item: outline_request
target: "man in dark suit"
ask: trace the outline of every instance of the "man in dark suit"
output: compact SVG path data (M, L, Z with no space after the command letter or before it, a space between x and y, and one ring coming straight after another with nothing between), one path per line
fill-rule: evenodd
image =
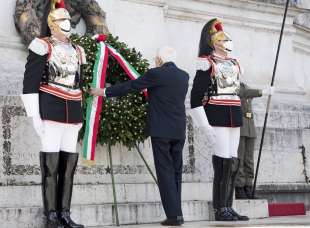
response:
M148 89L149 104L147 118L147 133L151 137L155 166L157 175L160 194L163 206L167 219L160 224L165 225L180 225L184 223L181 205L181 193L182 171L183 164L182 153L185 140L186 122L185 106L184 104L188 88L189 75L175 65L176 53L173 48L167 47L160 48L155 59L156 64L156 68L151 69L138 79L119 84L105 89L91 89L91 94L100 96L111 97L122 96L132 92L140 91L144 89Z

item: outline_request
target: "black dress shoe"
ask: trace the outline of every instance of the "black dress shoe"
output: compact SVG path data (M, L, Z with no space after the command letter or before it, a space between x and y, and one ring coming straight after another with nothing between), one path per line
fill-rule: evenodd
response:
M238 220L237 216L233 215L230 211L229 208L225 207L221 208L220 208L216 210L215 215L215 220L218 221L236 221Z
M228 208L229 212L233 215L237 217L239 221L247 221L250 219L246 216L244 216L239 214L232 208Z
M160 223L162 224L160 225L165 226L180 226L185 223L184 222L183 216L178 216L175 218L168 218Z
M248 199L248 195L247 197L244 187L235 187L235 198L238 199Z

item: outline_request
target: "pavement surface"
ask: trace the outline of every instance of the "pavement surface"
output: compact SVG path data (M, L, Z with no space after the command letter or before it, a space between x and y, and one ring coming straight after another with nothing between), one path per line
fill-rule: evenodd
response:
M268 227L308 227L310 228L310 212L308 212L307 215L299 216L289 216L273 217L262 219L253 219L249 221L245 222L221 222L211 221L191 222L187 222L181 227L188 228L194 228L229 227L236 227L240 228L247 227L259 227L257 228ZM144 224L142 225L122 225L121 228L164 228L158 224ZM107 227L101 227L104 228L109 228Z

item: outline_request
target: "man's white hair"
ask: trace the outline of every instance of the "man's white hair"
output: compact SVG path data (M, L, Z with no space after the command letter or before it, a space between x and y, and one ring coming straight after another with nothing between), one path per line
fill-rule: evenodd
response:
M160 48L159 48L157 52L157 57L158 57L164 62L162 63L171 62L176 62L177 55L175 49L171 47L167 46L165 46Z

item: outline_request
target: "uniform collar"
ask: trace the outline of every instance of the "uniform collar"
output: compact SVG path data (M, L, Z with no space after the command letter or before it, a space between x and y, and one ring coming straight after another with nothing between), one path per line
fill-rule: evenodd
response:
M52 42L56 43L57 44L63 44L67 45L70 44L70 40L68 38L66 41L62 41L58 39L54 36L51 36L50 38Z

